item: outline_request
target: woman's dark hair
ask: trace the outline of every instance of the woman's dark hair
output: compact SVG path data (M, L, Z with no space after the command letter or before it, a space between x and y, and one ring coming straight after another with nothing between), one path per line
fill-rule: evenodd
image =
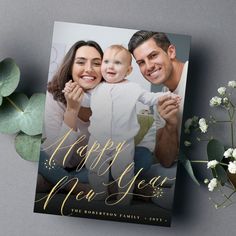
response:
M72 80L72 67L77 49L83 46L86 46L93 47L98 51L101 56L102 59L103 55L103 52L100 46L94 41L86 41L80 40L75 43L66 54L64 58L62 63L56 73L48 84L47 88L48 92L52 93L54 99L61 102L66 105L66 101L64 95L62 91L64 88L66 83L70 80Z

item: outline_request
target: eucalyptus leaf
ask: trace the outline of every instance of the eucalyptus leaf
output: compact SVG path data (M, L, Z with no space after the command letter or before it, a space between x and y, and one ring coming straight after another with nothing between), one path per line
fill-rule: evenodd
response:
M41 142L41 135L31 136L28 135L21 132L16 136L15 141L15 148L18 154L24 159L30 161L38 161L39 159L40 148Z
M3 99L2 107L1 105L0 108L0 132L9 134L13 134L19 131L20 131L20 120L22 117L23 111L26 107L28 103L28 99L26 95L21 93L15 93L10 96L6 98ZM17 109L16 107L12 104L17 104Z
M38 94L34 94L30 99L28 104L25 110L23 115L24 117L21 121L21 130L27 134L30 135L36 135L42 133L43 119L44 110L45 100L45 94L39 93Z
M220 163L223 158L224 154L224 148L223 144L219 141L215 139L213 139L209 141L207 147L208 160L210 161L212 160L216 160Z
M2 97L4 97L8 96L14 92L18 85L20 78L20 71L14 60L10 58L7 58L0 62L0 106L2 103Z
M0 108L0 132L11 134L21 131L29 135L39 135L42 131L43 116L45 100L45 94L34 94L29 100L26 95L14 93L10 96L4 99L3 104Z
M197 185L201 185L200 184L196 178L194 174L190 160L188 159L187 158L185 155L186 154L180 153L179 158L180 163L182 164L191 178Z

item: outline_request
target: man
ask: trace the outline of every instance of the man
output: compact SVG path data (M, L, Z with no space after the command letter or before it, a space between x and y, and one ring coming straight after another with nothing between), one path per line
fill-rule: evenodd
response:
M171 98L171 96L163 96L159 101L157 108L157 113L154 107L154 114L155 122L144 138L143 143L147 143L151 133L154 131L156 132L156 137L155 154L159 162L165 167L169 167L173 164L177 157L179 146L179 142L183 109L187 72L188 62L184 63L180 61L176 58L176 51L175 46L171 44L167 36L163 33L148 31L137 31L131 38L128 45L129 50L133 55L137 63L144 78L153 84L158 85L162 84L165 86L163 90L172 92L179 95L182 99L180 103L177 103L175 99ZM138 146L142 146L141 142Z

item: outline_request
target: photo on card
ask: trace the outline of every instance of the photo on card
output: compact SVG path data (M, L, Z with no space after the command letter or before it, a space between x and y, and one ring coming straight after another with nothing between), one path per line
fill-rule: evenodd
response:
M52 43L46 97L43 133L43 142L41 146L34 208L34 212L79 217L165 226L171 226L171 214L175 188L177 161L179 146L186 85L191 36L159 32L158 29L152 30L139 30L71 23L61 22L55 22Z

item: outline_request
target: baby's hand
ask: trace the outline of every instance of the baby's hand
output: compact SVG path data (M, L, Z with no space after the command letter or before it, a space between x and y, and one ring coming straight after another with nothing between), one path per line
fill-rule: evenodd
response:
M170 93L171 98L175 100L177 102L175 103L179 105L182 99L181 96L178 95L173 93Z
M72 82L72 80L68 81L65 85L64 89L61 91L64 93L69 93L73 91L77 84L76 82Z
M180 96L169 91L168 92L164 92L162 97L164 100L168 99L166 100L171 100L177 105L179 105L182 99L181 96Z
M72 82L72 80L70 80L70 81L66 83L64 88L62 91L64 94L66 101L66 105L67 105L66 109L72 111L77 114L78 113L80 109L81 103L83 96L83 91L81 87L76 82Z

